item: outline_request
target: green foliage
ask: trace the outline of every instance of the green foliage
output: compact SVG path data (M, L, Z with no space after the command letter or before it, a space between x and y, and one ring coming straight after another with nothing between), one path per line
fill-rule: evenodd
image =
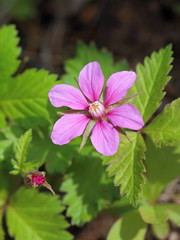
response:
M11 145L11 141L7 140L0 140L0 161L3 161L5 159L6 151Z
M50 113L48 110L48 97L47 97L49 90L55 83L56 75L48 74L48 72L44 70L40 70L30 69L19 75L12 80L6 83L6 90L0 94L0 107L2 110L3 114L11 120L15 120L19 123L27 128L37 128L37 126L41 126L46 125L50 122Z
M125 214L121 219L117 220L113 226L112 226L108 235L107 240L144 240L145 234L147 229L147 225L143 222L138 212L136 211L132 211L130 212Z
M78 151L80 144L80 140L81 139L77 138L72 141L67 145L60 146L56 145L54 145L48 138L48 136L46 136L42 145L42 141L41 143L43 148L42 148L43 150L45 145L47 150L48 149L49 149L48 156L47 154L46 161L46 168L48 173L51 174L64 173L70 165L74 158L74 156L78 156L79 155L79 151Z
M0 212L0 240L4 240L4 231L2 227L2 219L3 215L1 211Z
M170 228L168 223L165 223L161 224L154 224L152 225L152 229L155 235L158 239L163 239L167 238L167 237L169 233Z
M15 194L12 198L9 205L7 209L6 218L8 227L8 231L11 237L15 237L16 240L33 240L31 239L38 240L68 240L72 239L71 235L64 230L68 225L63 216L58 214L64 210L58 198L49 194L38 193L36 190L29 190L24 188L20 188Z
M166 222L168 218L167 211L166 213L165 208L163 204L161 205L157 205L153 206L149 205L140 206L139 209L139 211L143 220L147 223L152 224L162 224Z
M12 189L16 187L16 184L13 185L12 182L14 179L12 179L12 175L11 177L6 170L1 168L1 164L0 167L0 214L2 210L3 212L3 207L6 203L8 199L9 194L14 190Z
M144 131L148 136L150 136L154 143L159 147L162 145L169 145L176 144L179 140L180 142L180 124L179 126L180 120L180 112L179 114L180 106L180 98L171 103L170 105L166 105L166 106L162 113L161 113L154 119L152 123L145 128Z
M180 205L172 204L166 204L166 209L168 216L168 218L178 226L180 227Z
M36 134L35 133L32 140L32 131L30 130L23 135L18 139L15 140L15 151L14 149L16 161L12 159L11 162L13 166L14 170L13 170L9 173L14 174L23 174L35 169L37 169L45 162L49 159L53 162L55 159L55 161L59 161L59 165L55 172L62 172L68 167L69 159L63 159L62 162L60 156L58 156L59 149L55 148L47 135L45 140L43 135L40 137ZM52 151L54 155L57 154L57 158L53 158ZM53 149L56 150L53 152ZM28 152L28 157L27 154L27 150ZM29 150L30 147L30 152Z
M47 96L50 89L55 83L57 76L52 74L48 74L48 72L44 70L39 70L31 69L27 70L23 73L13 78L12 79L12 75L16 72L20 62L18 58L20 54L21 50L18 46L19 39L17 36L17 32L13 25L8 26L3 26L0 30L0 81L1 85L0 98L0 128L6 125L5 119L14 120L24 126L26 129L31 128L35 128L46 125L50 123L50 108L48 98Z
M113 225L107 240L137 240L144 239L147 228L147 223L153 224L153 230L157 236L166 236L168 227L166 223L168 219L179 225L180 207L174 204L157 204L157 200L167 184L179 175L180 153L180 148L177 144L180 138L179 125L180 119L178 115L180 107L180 101L176 100L166 107L163 112L140 132L128 131L127 134L131 142L123 135L118 152L113 156L109 157L101 156L87 143L81 153L77 152L81 142L79 138L64 146L58 146L53 144L50 139L50 131L54 122L56 110L51 108L48 99L48 93L51 87L58 83L56 75L50 74L44 70L29 69L17 75L20 62L18 58L21 50L18 46L19 40L14 26L3 26L0 30L0 143L0 240L3 239L2 218L2 209L6 211L6 217L9 235L17 240L52 240L65 240L72 239L71 235L64 230L68 225L61 213L64 209L60 199L51 195L39 193L35 190L28 190L24 188L17 190L22 182L21 176L13 176L8 173L21 174L36 169L43 164L50 175L57 174L47 178L57 186L63 178L63 182L60 188L63 193L63 202L67 207L66 215L71 218L73 224L80 225L95 218L99 212L109 208L109 212L124 216ZM151 58L145 58L144 65L137 64L137 80L134 87L129 91L129 96L140 92L144 92L131 102L141 111L145 123L150 119L159 106L164 95L162 91L170 78L167 76L171 68L172 54L171 45L152 54ZM98 50L94 44L86 45L80 42L77 47L77 53L75 57L66 61L65 66L66 73L62 77L62 82L76 86L77 84L73 77L78 78L78 74L87 62L98 61L102 68L106 81L112 73L129 69L124 61L115 63L111 54L104 50ZM18 9L16 5L14 14L27 14L32 10L30 6L34 4L34 0L25 1L17 0L17 4L23 2ZM101 163L101 159L104 165L108 165L107 172L110 177L114 176L114 185L119 186L121 195L125 195L130 203L134 206L140 205L138 210L132 210L132 206L128 205L126 199L119 201L119 195L117 190L105 173L105 168ZM175 144L173 148L165 147L158 149L152 144L151 140L158 146L170 144ZM147 178L143 176L145 169L143 162L147 144L146 160ZM147 138L143 139L142 132L147 134L151 139ZM10 159L15 158L11 164ZM30 128L34 130L25 131Z
M157 205L153 205L155 206L150 205L146 205L142 206L139 207L139 211L143 220L147 223L152 224L162 224L166 223L168 219L172 220L174 222L178 225L180 225L180 206L175 204L161 204Z
M17 36L17 31L13 25L6 26L6 25L2 27L1 26L0 33L0 80L1 84L5 81L10 81L9 77L13 75L11 74L14 74L19 66L20 62L17 58L18 58L21 52L21 49L18 47L19 39ZM2 94L3 90L2 85L1 87L1 91L0 95ZM0 108L1 110L1 106ZM0 126L1 128L1 124Z
M65 179L61 186L61 191L66 192L66 194L64 197L64 204L68 205L67 214L69 216L72 218L72 223L77 225L81 225L86 222L91 220L97 215L99 211L106 208L110 205L111 201L118 197L118 195L113 186L111 182L104 173L104 169L101 164L101 159L94 157L90 152L86 156L77 158L73 161L72 165L69 169L69 174L65 175Z
M32 139L32 131L31 129L27 131L26 130L25 134L20 137L17 142L15 146L15 159L17 160L12 159L11 162L15 170L11 171L11 174L22 174L27 172L28 171L33 169L33 166L29 165L26 161L27 159L27 155L29 148L30 143Z
M4 114L1 112L0 113L0 130L1 128L6 126L6 122Z
M133 104L137 107L143 117L144 122L147 122L160 105L163 97L165 93L162 91L165 86L170 79L168 74L172 67L173 66L169 64L172 62L172 46L168 45L167 47L163 48L158 52L153 52L150 58L146 57L144 61L144 65L138 64L136 68L137 78L136 82L130 91L128 95L131 96L134 94L142 92L142 94L137 97L133 100Z
M115 200L107 210L109 213L115 216L118 216L123 215L123 214L128 212L134 210L134 207L133 206L129 204L128 200L125 198L120 198L122 199Z
M35 16L37 4L39 3L39 0L25 0L27 1L21 0L15 0L17 1L11 0L0 0L0 3L3 14L5 11L5 14L10 15L10 17L12 17L18 19L23 20L31 18Z
M24 132L24 130L17 125L12 125L1 129L0 132L0 161L4 161L5 163L5 164L10 162L9 160L13 158L14 158L14 145L16 144L17 140Z
M79 73L86 64L90 62L97 61L100 63L104 76L107 81L108 77L115 72L116 72L124 70L128 70L128 66L126 62L125 61L121 61L117 63L114 63L114 60L111 53L109 53L106 49L98 50L94 44L87 45L83 43L78 43L76 51L76 56L73 58L66 61L64 67L66 72L62 77L62 82L67 84L72 85L77 87L77 83L74 79L74 78L78 79L78 77Z
M152 142L148 139L146 140L147 148L146 157L146 161L147 177L148 181L144 186L144 196L146 200L152 202L156 202L157 199L168 183L174 179L179 176L180 162L180 148L177 148L177 146L173 147L168 147L156 148Z
M107 169L109 176L114 176L114 182L115 186L121 185L120 190L121 195L126 195L132 205L137 206L142 190L142 186L144 182L144 178L143 178L142 174L145 170L142 160L144 157L144 152L146 151L146 147L142 136L138 133L132 132L128 132L128 136L131 141L131 143L125 136L121 136L121 141L120 146L118 152L114 155L110 157L103 157L103 163L109 165Z
M180 148L179 150L176 146L174 147L163 147L160 149L155 147L153 143L148 139L146 142L147 143L146 162L147 173L148 181L152 183L157 182L164 184L164 186L174 179L179 176L180 162Z

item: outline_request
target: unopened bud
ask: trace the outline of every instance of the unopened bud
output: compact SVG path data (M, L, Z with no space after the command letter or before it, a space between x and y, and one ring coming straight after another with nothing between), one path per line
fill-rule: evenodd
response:
M49 191L50 190L53 195L55 195L55 193L52 188L47 182L45 177L46 173L42 171L42 172L36 170L34 171L33 171L26 173L24 177L24 181L25 185L29 187L36 188L40 186L46 187Z

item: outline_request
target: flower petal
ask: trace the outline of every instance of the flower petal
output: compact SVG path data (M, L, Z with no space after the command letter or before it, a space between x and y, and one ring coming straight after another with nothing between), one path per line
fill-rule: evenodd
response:
M100 95L103 87L104 81L104 77L100 66L98 62L90 62L82 69L79 75L79 80L78 80L80 88L86 97L93 102L99 100Z
M51 103L53 106L58 107L66 106L77 110L84 109L88 108L89 105L87 101L79 89L76 88L69 85L63 84L58 84L51 89L48 95Z
M82 114L71 114L63 116L54 124L53 131L52 130L51 138L53 142L54 143L58 145L63 145L68 143L74 138L78 136L82 135L86 127L86 126L90 119L86 116Z
M119 101L123 98L124 98L127 93L129 88L131 88L134 83L136 78L136 74L135 72L127 71L120 71L122 72L118 72L111 75L107 82L105 94L105 105L106 107Z
M104 155L108 156L112 155L116 153L118 149L118 147L120 140L118 132L116 131L112 125L112 124L105 122L107 121L100 120L102 121L97 122L94 128L93 129L92 134L90 138L93 145L97 151Z
M107 115L108 118L114 126L117 126L130 129L137 130L141 129L144 125L144 123L142 117L140 113L133 105L129 104L125 104L108 112Z

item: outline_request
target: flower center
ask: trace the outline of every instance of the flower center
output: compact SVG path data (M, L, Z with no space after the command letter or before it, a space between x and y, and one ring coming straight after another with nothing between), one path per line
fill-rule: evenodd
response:
M44 176L42 175L36 175L32 176L32 181L31 179L32 183L37 183L35 184L39 185L43 184L46 180Z
M90 104L89 108L89 112L93 118L98 119L100 119L104 117L106 113L105 110L104 106L100 103L101 102L96 101L95 102Z

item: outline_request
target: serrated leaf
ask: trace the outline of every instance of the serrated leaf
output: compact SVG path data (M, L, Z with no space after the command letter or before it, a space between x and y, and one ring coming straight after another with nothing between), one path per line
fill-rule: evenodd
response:
M162 91L167 83L171 79L168 75L172 67L171 63L173 58L172 57L172 47L173 46L169 45L164 48L160 49L160 51L152 53L151 57L146 57L144 61L144 65L138 64L136 68L137 78L136 82L130 90L127 96L132 96L132 95L140 92L144 92L133 100L133 104L137 107L141 114L143 118L144 122L147 122L160 105L165 93Z
M163 239L167 238L167 237L169 233L170 228L168 223L165 223L161 224L154 224L152 225L152 229L155 235L158 239Z
M15 237L16 240L51 240L69 240L73 237L67 232L64 229L68 227L68 225L64 218L65 216L58 214L63 211L63 208L60 201L59 201L58 197L47 194L39 193L35 190L31 190L23 188L21 188L15 194L12 198L8 206L6 216L8 231L11 237Z
M108 232L107 240L144 240L145 235L147 230L147 226L146 223L143 222L138 212L136 211L132 211L124 215L123 216L123 217L115 222L111 228L109 234Z
M139 209L139 211L143 220L147 223L150 224L161 224L165 223L168 219L168 215L166 211L165 205L161 204L163 205L157 205L153 206L149 205L140 206Z
M146 127L143 131L149 136L156 145L158 148L162 145L171 145L176 144L179 140L180 142L180 110L180 98L171 103L171 104L166 105L162 113L161 113L153 120L151 124Z
M15 150L14 148L15 155L15 159L17 160L11 159L11 165L13 166L13 170L11 169L10 173L14 175L27 173L28 172L39 168L45 161L46 157L48 153L48 146L42 144L45 142L41 142L41 138L40 137L37 142L37 138L37 134L36 133L36 138L32 140L32 131L31 129L26 132L26 133L22 135L17 139L15 139Z
M32 139L32 130L30 129L24 133L18 140L15 146L15 154L16 160L19 165L19 166L24 165L22 164L26 161L29 145Z
M110 75L116 72L129 69L128 68L127 62L123 61L119 62L115 64L111 53L104 49L100 50L98 50L94 44L87 45L83 43L77 43L76 55L74 58L70 59L65 62L65 68L66 74L63 75L61 79L62 79L62 82L67 84L72 85L77 87L77 83L74 79L74 78L78 79L78 77L79 73L84 66L88 63L94 61L98 61L100 64L104 75L106 80L107 80Z
M14 25L7 25L9 26L4 25L4 26L0 28L0 82L9 80L8 78L13 74L15 73L20 63L20 62L18 59L19 56L21 52L21 49L18 47L19 39L17 36L17 30L16 30Z
M0 240L4 240L4 232L2 224L2 219L3 215L1 211L0 212Z
M32 139L32 130L30 129L27 131L18 139L16 144L15 145L15 150L14 148L16 161L13 159L11 160L11 164L12 164L15 170L11 171L12 174L20 174L25 173L27 172L27 164L30 168L29 163L25 162L27 161L27 155L30 143ZM28 169L29 171L32 169L29 169Z
M144 183L144 179L142 175L145 170L142 160L144 157L144 152L146 151L146 147L144 141L142 137L139 133L134 132L130 132L127 134L131 142L125 137L126 136L121 135L121 141L118 152L114 155L110 157L103 157L103 163L109 165L107 169L109 176L114 176L114 183L116 187L120 185L120 191L121 195L125 195L129 200L132 205L136 206L139 200L142 190L142 186Z
M49 103L48 98L48 93L50 88L55 84L56 76L52 74L48 74L48 72L44 70L40 70L30 69L19 75L14 79L13 79L8 83L6 91L2 92L0 95L0 107L5 116L11 120L15 120L26 128L36 128L37 126L41 126L49 124L50 120L50 113L48 110Z
M66 193L63 200L64 204L68 205L67 211L67 215L72 218L72 223L77 225L81 225L86 222L94 218L98 213L98 212L107 207L114 198L118 196L113 185L104 173L104 169L101 164L101 159L96 158L91 155L92 154L88 154L83 157L74 160L69 170L69 174L64 175L65 180L61 186L61 191Z

